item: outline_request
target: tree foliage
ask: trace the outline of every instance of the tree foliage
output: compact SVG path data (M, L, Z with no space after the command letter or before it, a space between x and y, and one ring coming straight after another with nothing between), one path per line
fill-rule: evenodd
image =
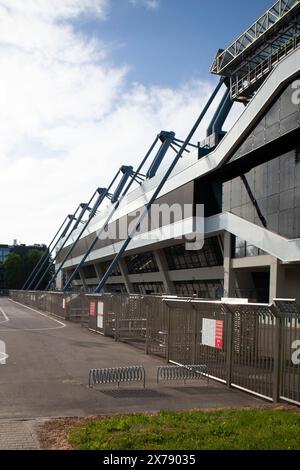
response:
M10 253L6 258L3 263L4 271L4 276L5 284L6 288L11 289L21 289L22 285L25 275L25 270L24 261L22 257L18 254L14 253Z
M20 255L13 252L7 256L4 262L4 271L5 287L8 289L21 289L27 279L40 261L41 257L45 255L45 250L35 249L31 249L23 256ZM53 270L52 265L52 260L50 259L45 265L34 284L36 284L48 267L48 272L39 286L39 290L44 290L49 281Z

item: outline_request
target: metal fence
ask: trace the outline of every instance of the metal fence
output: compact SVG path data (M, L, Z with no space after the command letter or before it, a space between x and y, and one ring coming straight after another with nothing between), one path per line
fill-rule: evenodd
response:
M89 387L92 387L96 385L113 384L117 384L119 388L121 383L143 382L143 388L145 388L146 376L145 370L143 366L131 366L129 367L110 368L98 369L91 369L89 373Z
M281 399L293 403L300 404L300 308L295 301L275 300L273 305L257 304L231 304L193 299L123 294L74 294L11 291L12 299L37 309L49 312L71 321L79 322L97 333L112 337L117 341L126 341L138 346L148 354L155 354L177 365L201 364L207 367L210 377L232 387L236 387L276 402Z
M88 322L89 317L87 295L76 293L69 294L67 295L60 292L52 292L34 291L30 292L26 291L10 291L10 296L13 300L28 306L54 315L66 320L69 320L76 323L80 323L86 325Z

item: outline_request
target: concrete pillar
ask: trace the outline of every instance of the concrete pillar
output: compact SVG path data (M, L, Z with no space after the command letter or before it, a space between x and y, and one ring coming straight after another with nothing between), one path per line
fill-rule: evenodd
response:
M82 267L79 271L79 275L85 291L87 290L87 285L85 279L84 273Z
M277 258L272 258L270 266L270 303L272 303L274 298L284 298L288 296L286 296L285 281L285 269L281 262Z
M225 232L224 237L224 297L228 298L232 298L236 297L235 292L235 288L236 282L234 270L232 267L231 259L232 241L232 237L229 232Z
M174 284L170 279L168 273L169 270L165 254L163 250L156 250L152 253L154 253L155 259L160 272L162 281L163 281L165 292L170 295L176 295L176 290Z
M132 283L130 282L128 270L126 263L127 262L123 259L121 259L118 263L123 279L124 283L126 287L127 293L132 294L130 293L134 293L134 289Z

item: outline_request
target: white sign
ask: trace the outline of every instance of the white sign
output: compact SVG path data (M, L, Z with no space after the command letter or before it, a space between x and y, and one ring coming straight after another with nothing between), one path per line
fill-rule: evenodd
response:
M223 348L223 335L224 325L223 321L210 319L203 319L202 328L202 345L211 347L222 350Z
M98 307L97 322L97 326L99 329L103 329L104 307L104 303L102 302L98 302Z
M214 347L215 347L215 340L216 322L215 320L207 319L203 319L202 328L202 344L207 346Z

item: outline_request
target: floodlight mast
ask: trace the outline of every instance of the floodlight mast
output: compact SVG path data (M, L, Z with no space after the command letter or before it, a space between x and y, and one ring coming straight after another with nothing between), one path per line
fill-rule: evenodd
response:
M95 293L101 293L101 292L115 267L118 262L122 257L127 248L135 234L139 228L143 220L148 213L152 205L155 201L159 195L166 182L186 149L199 126L206 114L216 96L224 82L224 78L222 77L219 82L200 115L194 125L180 149L155 190L133 229L112 262L95 290Z

